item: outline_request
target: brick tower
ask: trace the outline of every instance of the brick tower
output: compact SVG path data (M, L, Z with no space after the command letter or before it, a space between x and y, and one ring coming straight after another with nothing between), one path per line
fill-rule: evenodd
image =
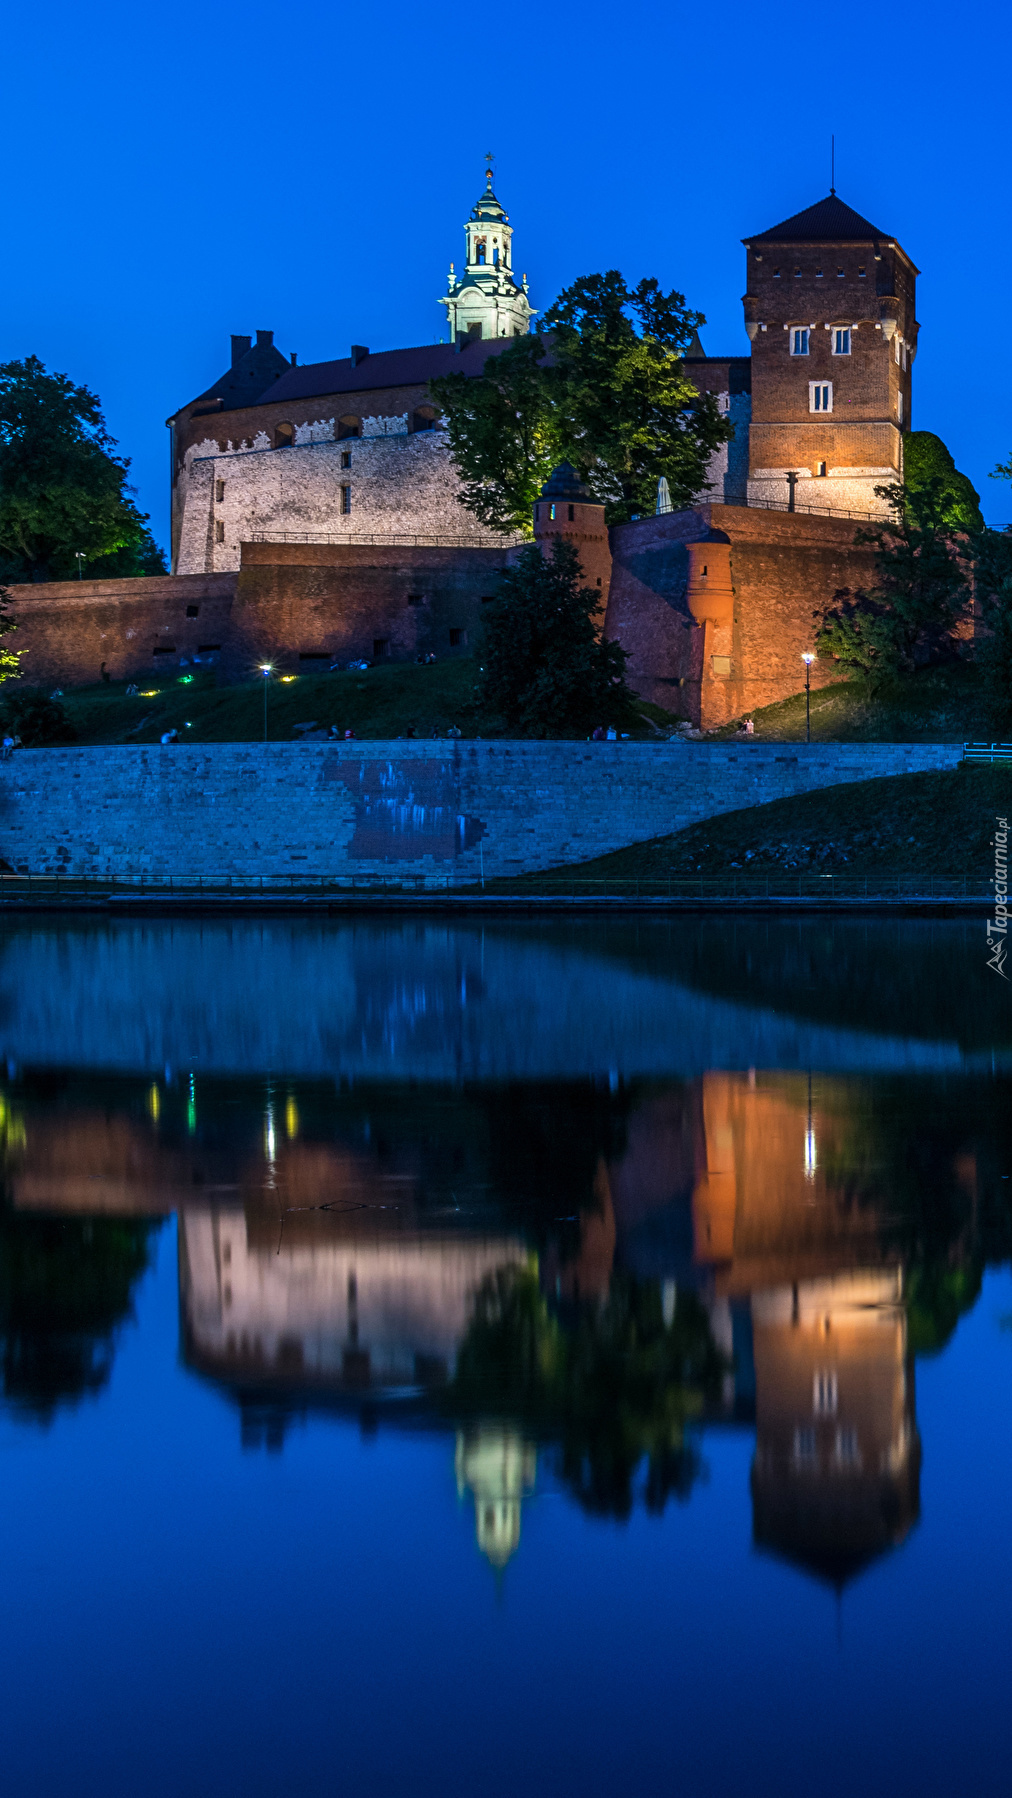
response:
M918 271L898 243L847 206L832 190L826 199L747 241L747 288L744 299L746 329L752 343L752 408L748 502L868 513L885 511L874 487L903 479L902 433L911 426L911 366L916 351L915 282Z
M572 466L564 462L556 468L543 488L534 509L534 537L545 555L549 554L551 541L560 537L572 543L577 549L583 573L583 584L600 590L602 614L607 604L612 564L608 530L605 524L604 506L597 503Z

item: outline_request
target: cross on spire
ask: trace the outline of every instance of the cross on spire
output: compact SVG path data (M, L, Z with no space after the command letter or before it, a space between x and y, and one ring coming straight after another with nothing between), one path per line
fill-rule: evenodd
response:
M487 165L486 172L486 181L488 190L491 191L492 182L494 157L493 152L490 151L485 153L485 160Z

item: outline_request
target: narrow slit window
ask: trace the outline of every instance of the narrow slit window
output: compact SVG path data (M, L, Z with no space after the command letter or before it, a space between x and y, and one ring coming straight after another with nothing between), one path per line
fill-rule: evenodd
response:
M341 486L341 514L346 516L350 514L352 509L351 498L351 486L346 484Z
M223 544L225 539L225 527L223 521L218 521L215 526L215 542L219 544Z
M216 503L223 503L225 494L225 483L223 479L217 479L215 485L215 493Z

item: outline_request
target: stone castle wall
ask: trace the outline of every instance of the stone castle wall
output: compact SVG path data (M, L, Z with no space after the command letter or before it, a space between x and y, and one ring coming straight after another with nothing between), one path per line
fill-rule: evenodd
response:
M230 612L238 578L234 573L177 577L173 576L13 585L10 590L16 630L4 643L22 657L20 678L28 685L49 688L99 683L104 673L116 681L176 671L184 657L189 664L195 657L214 665L227 638Z
M0 765L0 857L13 871L102 877L140 875L164 878L341 875L400 877L435 884L517 874L584 860L717 814L842 782L957 765L958 746L866 744L787 746L763 743L582 743L397 741L377 742L28 750Z

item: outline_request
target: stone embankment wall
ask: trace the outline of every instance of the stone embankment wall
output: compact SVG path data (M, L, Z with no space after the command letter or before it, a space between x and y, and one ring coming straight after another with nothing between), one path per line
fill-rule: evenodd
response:
M956 765L961 754L955 745L783 745L751 743L387 742L22 750L0 767L0 859L14 871L89 876L215 877L222 876L381 875L442 883L512 875L579 861L682 828L705 817L838 783Z

